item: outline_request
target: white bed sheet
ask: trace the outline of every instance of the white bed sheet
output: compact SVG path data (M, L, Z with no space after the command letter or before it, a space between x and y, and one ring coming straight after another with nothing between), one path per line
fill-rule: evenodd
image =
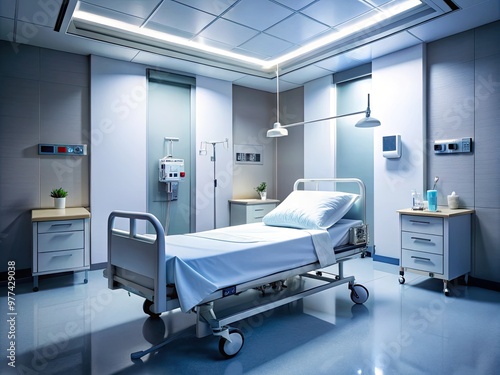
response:
M326 231L306 230L268 226L261 223L241 225L188 234L165 236L167 284L175 284L182 312L188 311L217 290L316 262L320 259L323 267L336 263L333 247L345 243L350 227L362 224L361 220L349 220L343 219Z
M320 259L322 267L336 263L333 247L344 243L350 227L361 224L360 220L349 220L343 219L327 231L305 230L269 226L259 223L228 227L190 234L166 236L166 261L167 283L175 284L182 311L187 311L198 304L205 298L217 290L236 285L273 274L316 262Z

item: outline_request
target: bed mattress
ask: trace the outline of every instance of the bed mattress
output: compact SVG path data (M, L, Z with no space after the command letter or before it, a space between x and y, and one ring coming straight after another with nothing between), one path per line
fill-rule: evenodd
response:
M362 224L361 220L351 220L343 219L326 231L315 231L269 226L259 223L228 227L190 234L166 236L166 259L167 283L175 284L181 308L184 312L189 310L215 291L320 261L322 267L336 263L333 247L347 243L348 235L350 227Z

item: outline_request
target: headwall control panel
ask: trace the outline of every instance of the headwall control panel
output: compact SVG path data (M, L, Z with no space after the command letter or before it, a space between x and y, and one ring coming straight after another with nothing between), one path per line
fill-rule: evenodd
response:
M435 154L463 153L468 153L472 152L472 138L468 137L464 137L466 138L462 138L443 140L438 140L434 141L434 150Z
M87 155L87 145L83 144L76 145L64 144L38 144L38 155L57 155L66 156L71 155L82 156Z

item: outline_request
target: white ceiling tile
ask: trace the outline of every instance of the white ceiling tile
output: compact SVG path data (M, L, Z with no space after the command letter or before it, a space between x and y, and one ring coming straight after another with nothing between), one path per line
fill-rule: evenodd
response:
M178 3L169 1L165 1L159 8L158 10L150 20L155 23L165 26L188 32L193 34L197 34L211 22L216 18L214 16Z
M295 10L299 10L317 0L275 0L278 2L286 6Z
M136 26L141 26L144 22L146 18L136 17L122 12L118 12L114 10L97 6L93 4L81 2L79 8L81 11L99 15L104 17L123 22Z
M212 14L218 16L224 12L238 0L211 1L203 0L174 0L180 3L193 7Z
M23 0L19 0L18 11L18 18L24 21L35 25L49 27L53 28L57 19L62 0L53 0L51 4L41 1Z
M300 14L294 14L294 15L286 19L269 29L265 32L295 44L300 45L312 37L329 30L326 26Z
M364 1L366 3L370 4L369 5L378 7L390 2L394 0L361 0Z
M293 47L293 44L284 40L265 34L266 33L261 33L255 37L240 46L240 49L246 50L266 57L268 58L272 58L283 53L285 51Z
M282 6L267 0L241 0L223 16L225 18L253 28L262 31L277 23L292 14L292 11Z
M341 0L320 0L314 3L300 12L328 25L333 26L343 23L371 10L372 8L365 3L359 1L349 0L351 1Z
M119 0L80 0L81 6L85 3L92 4L106 9L113 10L117 12L136 17L146 19L150 16L153 11L162 0L125 0L127 1Z
M212 39L231 46L236 47L258 34L258 31L249 28L224 19L218 19L199 34L202 37Z

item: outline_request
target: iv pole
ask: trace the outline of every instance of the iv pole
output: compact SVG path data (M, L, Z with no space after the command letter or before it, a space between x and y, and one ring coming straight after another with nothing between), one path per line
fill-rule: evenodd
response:
M199 155L207 155L206 145L211 143L212 147L212 153L211 160L214 164L213 163L214 189L213 197L214 205L214 229L217 229L216 222L216 190L217 186L216 169L216 144L223 144L226 149L228 148L228 137L223 141L202 141L200 145Z

